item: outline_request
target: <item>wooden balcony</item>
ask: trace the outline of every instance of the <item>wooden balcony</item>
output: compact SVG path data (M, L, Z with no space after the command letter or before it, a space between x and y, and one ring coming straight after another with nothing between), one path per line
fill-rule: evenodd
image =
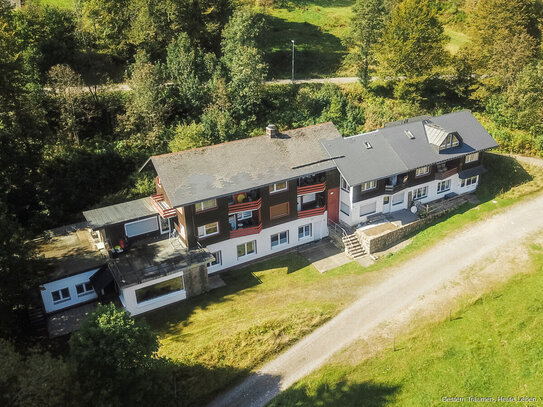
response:
M162 194L156 194L151 196L151 201L153 205L162 218L167 219L165 218L170 218L176 216L176 209L171 207L166 203Z
M230 231L230 238L234 238L246 236L254 234L259 234L262 229L262 223L258 224L258 225L239 229Z
M325 206L305 210L299 211L298 212L298 219L315 216L322 215L326 212L326 205L323 205Z
M312 185L300 186L297 187L297 195L302 195L306 194L323 192L326 188L326 182L322 182L322 183Z
M228 206L228 210L229 214L240 212L248 211L252 211L260 209L262 203L262 199L260 197L258 200L240 203L236 204L232 204Z
M440 172L436 172L435 177L436 180L443 180L457 173L458 173L458 167L453 167L455 168L448 169L445 171Z

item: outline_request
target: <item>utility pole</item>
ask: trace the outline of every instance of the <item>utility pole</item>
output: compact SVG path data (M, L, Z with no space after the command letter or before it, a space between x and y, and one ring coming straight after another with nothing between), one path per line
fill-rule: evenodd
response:
M295 41L293 40L291 40L292 44L292 70L291 79L293 83L294 81L294 67L295 59L294 61L295 55Z

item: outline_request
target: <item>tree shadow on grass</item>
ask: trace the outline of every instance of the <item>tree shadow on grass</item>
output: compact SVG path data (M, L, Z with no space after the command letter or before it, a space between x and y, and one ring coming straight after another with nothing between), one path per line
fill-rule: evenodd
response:
M225 285L195 297L167 306L167 312L164 312L164 308L148 313L143 316L154 330L171 335L178 335L182 329L190 324L189 317L197 310L204 310L213 304L224 303L235 300L235 294L248 293L263 283L258 276L260 272L271 269L286 269L280 272L286 275L294 273L310 264L307 260L297 253L288 253L258 262L239 269L230 270L220 274Z
M297 385L289 389L284 392L270 403L270 407L297 406L342 406L340 407L383 406L387 405L393 401L401 386L391 386L371 382L355 383L349 383L345 381L340 381L332 384L326 383L321 384L315 389L305 385Z
M313 77L324 77L334 75L341 66L347 51L339 38L329 33L323 32L320 27L306 22L302 23L292 22L279 18L266 15L264 19L268 31L265 36L266 61L269 65L269 78L290 78L292 66L292 45L291 40L295 40L295 79L305 79Z

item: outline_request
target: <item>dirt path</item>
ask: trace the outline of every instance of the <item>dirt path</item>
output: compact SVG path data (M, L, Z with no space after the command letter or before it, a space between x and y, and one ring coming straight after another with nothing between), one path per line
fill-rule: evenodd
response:
M263 406L280 392L325 363L332 355L356 341L367 337L382 325L391 321L408 308L416 308L426 297L435 295L436 291L443 290L444 295L459 295L442 288L462 277L463 270L471 268L471 273L477 273L485 259L492 258L501 252L514 250L518 243L543 229L543 194L535 198L518 204L486 220L472 224L453 237L437 244L422 254L397 267L380 273L375 282L361 291L359 299L333 319L319 328L253 374L240 384L215 399L209 406Z

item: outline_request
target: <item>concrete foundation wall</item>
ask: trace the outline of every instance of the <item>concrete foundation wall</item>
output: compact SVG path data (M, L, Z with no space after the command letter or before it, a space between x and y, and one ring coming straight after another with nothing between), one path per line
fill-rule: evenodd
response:
M208 291L209 289L209 285L207 267L202 264L200 265L194 265L184 272L184 281L187 298L195 296Z

